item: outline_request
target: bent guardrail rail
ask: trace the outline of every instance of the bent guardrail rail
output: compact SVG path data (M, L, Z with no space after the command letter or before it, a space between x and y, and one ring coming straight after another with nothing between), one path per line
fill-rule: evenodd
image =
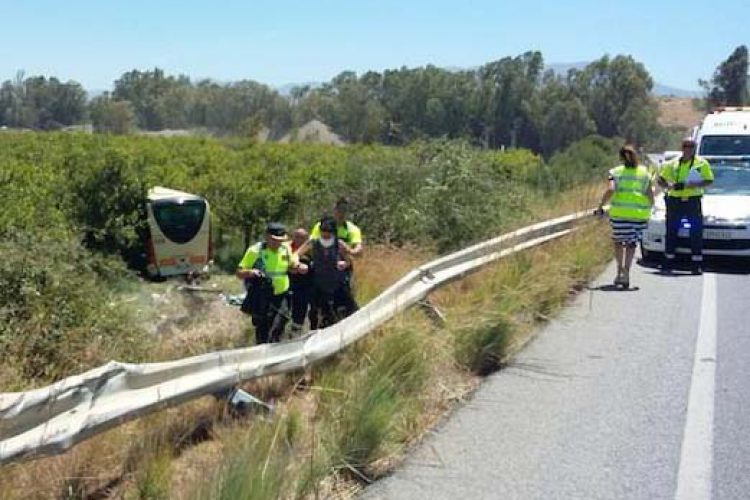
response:
M434 289L468 274L493 261L566 235L575 229L575 224L591 215L589 211L577 213L525 227L434 260L411 271L353 315L334 325L289 342L216 352L168 362L135 364L112 361L101 367L59 381L49 386L24 392L0 394L0 464L47 455L62 453L83 440L135 418L206 395L216 393L253 378L301 369L341 351L401 312L423 299Z

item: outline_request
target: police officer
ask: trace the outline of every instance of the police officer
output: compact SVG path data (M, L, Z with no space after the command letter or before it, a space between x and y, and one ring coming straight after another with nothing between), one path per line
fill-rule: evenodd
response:
M701 274L703 259L703 230L702 197L704 193L704 188L713 182L714 177L710 164L704 159L695 155L696 143L692 137L686 137L682 142L682 156L675 161L669 162L662 167L659 178L659 184L667 190L665 198L666 206L666 234L664 272L671 272L676 254L679 228L683 225L689 232L693 274ZM683 224L684 219L688 224Z
M286 243L286 229L281 223L268 223L265 241L256 243L248 248L236 271L236 276L241 279L250 281L246 302L243 306L243 310L251 314L256 336L256 344L279 341L287 321L289 312L289 290L290 286L289 271L294 270L301 273L307 272L307 266L299 263L298 259Z
M648 168L639 164L635 149L632 145L626 144L620 150L619 154L623 164L610 170L608 187L603 195L597 213L603 214L602 206L611 199L609 216L612 228L612 236L617 267L617 275L614 281L614 285L629 288L630 282L629 274L637 244L641 241L643 232L649 219L654 198L654 194L651 180L652 176Z
M339 241L343 242L346 247L348 256L358 257L362 254L363 248L362 234L360 228L348 219L349 209L350 204L347 198L342 197L338 199L334 207L333 215L336 225L336 235ZM320 238L320 221L312 229L310 233L311 240Z

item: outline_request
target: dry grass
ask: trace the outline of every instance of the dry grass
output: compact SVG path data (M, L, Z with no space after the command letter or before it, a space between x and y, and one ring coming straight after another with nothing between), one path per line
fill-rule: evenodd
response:
M593 227L565 240L488 267L480 273L435 293L435 299L449 316L449 327L437 330L419 311L410 311L322 368L315 370L313 391L293 395L282 403L279 420L293 408L309 418L303 420L293 454L284 454L283 479L274 477L273 494L280 498L312 497L351 498L369 481L380 477L399 463L405 452L458 401L476 387L477 377L464 369L453 355L453 347L463 334L477 330L477 324L491 323L501 317L511 325L510 341L500 356L500 361L522 346L539 323L545 321L600 270L609 253L609 242L602 235L602 227ZM423 373L416 378L421 382L411 388L406 400L393 400L382 374L390 371L379 365L379 359L398 359L405 354L419 351ZM249 498L262 498L269 490L256 481L239 485L218 471L214 484L229 484L228 489L212 492L219 498L230 498L229 492L241 491ZM273 462L276 453L251 442L248 447ZM249 474L258 467L249 463L239 466L233 461L238 455L228 454L231 465ZM397 376L400 386L407 385L413 367ZM337 450L350 449L352 441L359 443L362 438L365 444L353 447L359 451L352 456ZM314 464L313 485L305 481L307 464ZM397 348L395 352L388 352L388 343ZM330 406L341 409L330 414ZM411 338L407 344L402 343L404 338ZM341 436L349 436L342 443Z
M695 108L692 98L669 97L662 97L658 99L659 109L659 121L662 126L678 128L686 131L699 124L705 113Z
M141 480L154 460L179 457L185 450L191 449L197 444L213 438L213 428L224 420L221 409L212 398L207 397L186 404L178 408L170 409L118 427L76 446L66 454L0 468L0 499L14 499L37 498L41 499L64 498L119 498Z

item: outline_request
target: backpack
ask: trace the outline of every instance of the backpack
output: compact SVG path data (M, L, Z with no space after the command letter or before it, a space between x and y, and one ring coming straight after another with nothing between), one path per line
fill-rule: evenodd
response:
M245 285L247 292L239 310L245 314L251 315L255 312L261 312L266 309L266 305L269 297L273 295L273 286L271 278L265 275L266 267L265 260L263 257L263 253L267 246L265 242L261 242L258 256L251 269L257 269L264 273L262 277L245 279Z

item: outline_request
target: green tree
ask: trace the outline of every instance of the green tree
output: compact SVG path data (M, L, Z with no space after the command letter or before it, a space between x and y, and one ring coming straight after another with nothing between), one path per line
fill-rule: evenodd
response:
M133 70L122 75L114 84L113 98L118 101L129 101L134 109L139 127L146 130L160 130L165 128L167 120L164 113L168 106L161 105L161 101L172 91L177 87L190 85L189 79L185 77L176 78L165 74L161 68L154 68L154 70L148 71Z
M531 123L530 104L537 90L543 67L543 59L540 52L528 52L514 59L509 57L484 65L477 73L480 83L473 104L473 114L477 119L480 136L484 144L489 147L512 146L528 146L534 136L528 131L534 127Z
M540 133L540 137L542 152L548 157L555 152L564 149L573 143L595 132L596 127L592 119L588 116L585 106L575 95L566 100L560 100L553 103L544 115Z
M626 136L633 135L633 127L642 127L646 130L652 130L658 126L655 113L648 112L648 108L656 109L656 105L650 94L653 84L652 79L643 65L629 56L620 56L610 59L608 55L591 63L582 70L573 70L569 76L569 83L574 93L586 107L597 128L597 132L606 137ZM638 118L637 126L630 120Z
M95 132L118 134L127 134L133 131L136 120L135 113L132 106L129 101L118 101L111 98L107 92L103 95L95 98L89 103L89 113Z
M45 130L56 129L80 122L84 117L86 106L86 94L81 85L75 81L62 82L54 77L35 76L24 78L23 72L19 72L15 80L4 82L0 88L0 124L15 127L31 128Z
M748 88L748 49L744 44L736 48L729 57L718 66L710 82L699 81L707 92L706 103L709 108L717 106L740 106L750 103L750 94Z

